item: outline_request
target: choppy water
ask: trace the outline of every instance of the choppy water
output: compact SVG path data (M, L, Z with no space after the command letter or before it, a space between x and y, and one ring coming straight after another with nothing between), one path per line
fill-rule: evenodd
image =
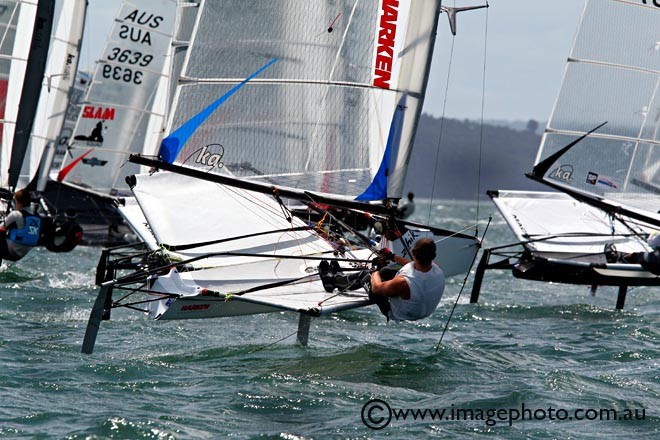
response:
M263 347L296 331L298 317L289 313L187 322L152 322L129 312L114 312L112 321L103 323L93 356L80 355L81 339L96 291L93 281L99 248L81 248L64 257L37 251L0 274L0 438L285 438L480 438L660 438L660 369L660 295L657 288L631 288L624 311L613 311L617 290L602 287L594 298L585 287L514 280L507 271L488 272L479 304L468 304L470 282L462 295L440 350L434 350L460 288L462 277L451 280L439 310L430 318L419 323L387 324L377 311L367 308L313 321L308 348L297 346L293 336L267 348ZM410 409L446 409L445 420L396 420L379 431L366 427L361 418L363 406L372 399L382 399L395 411ZM437 224L460 229L475 221L472 204L447 202L433 206L431 217ZM486 238L487 246L512 241L512 235L497 216ZM498 420L495 410L522 411L526 418L547 416L542 420ZM576 420L575 415L593 419L602 410L615 409L619 418L629 415L633 420ZM369 423L376 424L388 414L383 403L363 413ZM457 417L478 419L450 421L452 408ZM426 212L419 206L418 220L426 220ZM493 208L482 205L486 216Z

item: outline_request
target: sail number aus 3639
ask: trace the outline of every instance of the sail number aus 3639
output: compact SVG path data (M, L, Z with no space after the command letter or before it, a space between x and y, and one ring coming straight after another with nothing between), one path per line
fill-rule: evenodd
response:
M153 59L153 55L149 54L144 54L138 51L132 51L129 49L123 49L119 47L113 47L110 54L106 58L111 61L115 61L121 63L127 63L133 65L137 64L142 67L146 67L150 64Z
M130 68L125 68L121 66L112 66L107 64L103 66L102 74L104 78L111 79L118 81L123 81L128 83L141 84L143 72L138 70L133 70Z

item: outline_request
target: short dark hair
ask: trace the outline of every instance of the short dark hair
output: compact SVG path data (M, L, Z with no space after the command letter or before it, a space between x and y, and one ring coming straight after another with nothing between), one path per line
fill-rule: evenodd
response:
M434 241L430 238L421 238L417 240L412 250L412 253L415 259L420 263L424 265L428 265L433 261L436 256L436 246Z
M17 191L16 191L14 195L14 199L19 202L25 207L26 207L30 206L31 202L31 195L29 191L22 189Z

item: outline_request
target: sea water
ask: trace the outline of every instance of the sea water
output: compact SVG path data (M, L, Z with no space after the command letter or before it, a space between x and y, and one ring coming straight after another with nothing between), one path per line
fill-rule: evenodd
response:
M135 312L115 309L111 321L102 324L93 356L79 353L89 313L97 292L93 279L100 249L81 247L66 255L35 250L22 262L3 268L0 277L0 438L134 439L243 438L304 439L347 438L459 438L546 439L660 438L660 344L660 297L659 288L630 288L624 311L614 311L617 288L601 287L593 297L587 287L517 280L507 271L487 272L478 304L469 304L472 275L460 297L463 275L449 279L442 303L431 318L414 323L388 324L373 307L313 320L308 348L296 344L297 315L288 313L193 321L154 322ZM478 217L480 234L493 207L459 202L418 203L416 219L449 228L473 230ZM490 246L515 241L502 219L495 214L484 243ZM442 343L435 348L457 302Z

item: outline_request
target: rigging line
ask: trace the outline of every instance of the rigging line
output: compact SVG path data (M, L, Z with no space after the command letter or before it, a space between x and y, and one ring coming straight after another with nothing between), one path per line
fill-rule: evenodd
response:
M285 340L297 334L298 330L297 330L292 333L271 343L265 345L253 350L247 352L247 354L251 354L265 349L276 344Z
M254 193L218 183L217 186L224 186L226 190L234 194L248 203L256 206L260 210L256 210L245 204L241 204L256 216L274 227L280 226L277 222L272 221L272 218L268 216L264 216L261 211L265 211L277 216L279 213L275 208L268 204L264 203L257 198ZM296 229L291 229L290 234L293 238L299 242L300 239L299 234L295 234ZM289 222L292 226L293 218ZM302 231L304 227L298 227ZM306 229L311 230L311 227ZM238 199L237 202L241 203Z
M320 213L326 213L337 222L337 224L352 233L362 241L365 246L374 253L378 253L375 248L370 239L360 232L333 215L332 213L320 207L314 200L314 199L310 193L306 193L311 201L308 205L310 208Z
M428 215L427 224L430 224L431 220L431 216L434 198L437 175L437 170L442 142L448 94L448 90L450 81L454 48L455 40L455 36L452 36L449 59L445 84L445 90L441 120L440 129L437 146L433 180L431 196Z
M462 234L463 232L473 228L477 229L479 222L476 223L476 224L468 226L458 231L439 239L433 241L437 244L448 239Z
M438 351L453 315L459 300L464 289L473 266L476 260L478 254L478 250L474 255L472 261L464 279L461 288L452 308L438 343L435 348L435 352ZM482 243L488 230L490 224L492 220L492 216L490 216L482 237L481 241Z
M296 231L309 230L310 228L306 226L300 226L302 227L289 228L285 228L237 236L230 237L216 240L176 246L171 246L163 243L161 246L165 246L167 250L173 252L192 249L194 248L217 244L237 240L256 237L258 236Z
M342 36L341 41L336 53L328 78L328 84L325 88L321 103L326 104L328 95L330 91L330 85L336 69L339 63L341 53L347 40L348 33L353 21L358 4L361 0L356 0L353 5L352 9ZM308 171L313 154L315 152L314 143L316 143L320 122L321 124L321 119L324 113L320 111L319 115L314 124L311 135L311 141L309 145L307 159L303 170ZM336 21L339 16L337 16Z
M317 273L312 273L296 278L278 281L276 282L263 284L239 291L224 293L218 292L209 290L207 294L210 295L215 296L214 294L224 295L225 299L229 300L233 296L241 296L245 294L279 287L291 284L296 284L301 282L307 279L310 279L317 276Z
M278 223L273 221L271 217L265 215L260 211L265 211L274 215L278 215L278 212L275 208L259 199L251 192L246 190L216 183L217 186L225 188L228 192L234 193L238 197L246 201L249 205L241 203L238 199L234 199L243 206L243 207L251 212L260 219L270 224L274 227L280 226ZM259 210L252 209L251 205L255 205Z
M480 207L481 179L483 144L484 120L485 97L486 79L487 46L489 13L488 12L489 8L486 8L486 19L484 37L483 71L482 76L482 89L481 112L479 147L477 182L477 192L476 196L477 200L476 213L476 218L477 226L475 226L475 236L479 235L478 227Z
M320 261L330 259L326 256L303 256L280 254L261 254L238 252L213 252L183 260L174 262L161 266L156 267L137 273L133 273L116 279L114 283L128 283L146 276L159 273L161 271L173 268L174 267L188 265L194 262L205 259L214 257L233 256L237 256L261 258L280 259L305 260L311 260ZM356 263L361 263L370 264L372 260L367 260L343 258L333 258L337 261Z
M346 290L342 291L338 290L337 293L330 296L318 302L317 305L318 307L322 307L324 303L336 297L343 295L347 293L349 289L347 287ZM356 282L355 281L349 286L354 286ZM368 299L368 294L367 297Z
M239 199L235 200L259 218L275 227L279 226L279 223L273 221L271 217L263 215L262 210L268 212L276 216L280 214L277 210L270 205L262 202L251 192L216 183L217 186L222 186L237 197L247 202L247 204L243 204ZM289 233L289 235L298 242L298 246L300 247L300 236L294 232L300 230L311 229L308 227L297 227L299 228L288 228L291 230L283 232ZM293 227L293 218L288 222ZM252 209L252 205L256 205L257 209ZM280 200L280 206L282 207L281 198Z
M283 215L284 215L285 219L290 225L293 230L293 225L294 217L292 213L289 209L283 202L279 195L278 187L274 186L273 189L273 195L277 202L278 202ZM301 239L298 235L294 235L293 239L294 239L297 245L299 251L301 255L305 255ZM276 240L276 246L275 251L277 251L281 242L282 236ZM276 262L275 270L278 267L281 261Z

